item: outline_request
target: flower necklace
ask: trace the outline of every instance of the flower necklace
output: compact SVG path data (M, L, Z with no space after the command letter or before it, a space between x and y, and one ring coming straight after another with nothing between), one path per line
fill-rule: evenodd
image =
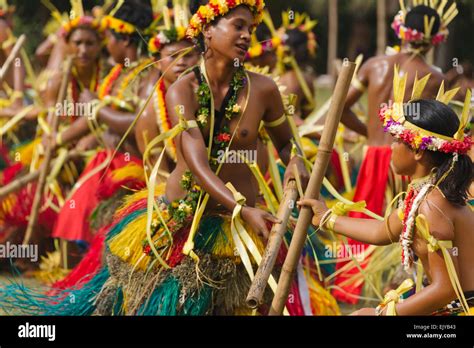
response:
M101 101L107 96L111 94L113 86L122 74L124 68L124 64L117 64L111 69L109 73L104 79L98 90L98 96ZM119 86L117 93L117 98L122 99L126 88L128 87L129 82L133 80L144 68L144 67L150 63L151 59L145 59L140 65L138 61L133 63L128 67L125 67L128 71Z
M402 204L403 216L402 222L403 226L402 232L400 236L400 243L402 248L402 252L401 256L403 265L405 270L409 272L414 260L414 253L412 248L416 217L417 213L422 201L426 197L433 185L434 178L433 174L413 181L409 185L407 194Z
M129 85L153 60L152 58L147 58L149 59L145 59L142 63L135 62L135 64L138 64L134 69L132 66L128 67L129 73L128 71L121 83L116 95L118 99L123 99L125 91ZM133 68L133 70L129 70Z
M102 100L108 95L110 95L111 91L113 85L120 75L123 69L123 65L121 64L117 64L112 68L108 74L104 79L101 85L98 90L98 96L100 100Z
M160 132L161 135L168 131L172 128L172 126L166 106L166 101L165 97L166 93L166 87L163 78L156 87L156 96L154 105L155 111L157 115L157 120ZM176 160L176 148L173 139L169 138L166 141L167 145L166 150L169 156L174 160Z
M79 97L81 92L85 90L84 86L80 80L76 69L74 66L71 71L72 78L68 86L67 95L67 99L71 101L75 106L79 101ZM94 75L93 75L89 85L89 91L94 92L98 89L98 82L100 78L100 73L101 69L100 62L96 66L96 70ZM77 116L70 117L70 121L73 122L76 120Z
M239 67L235 72L232 78L228 92L223 101L222 107L223 111L217 113L216 125L221 131L213 137L213 145L211 151L210 164L213 169L218 165L218 160L220 152L228 147L231 139L230 128L230 121L241 114L241 108L237 101L240 92L247 83L247 79L245 75L245 71L243 67ZM210 114L211 104L211 91L201 70L199 68L199 86L197 92L199 107L196 114L196 119L201 129L207 125Z
M238 95L247 82L244 69L241 67L234 73L228 93L224 99L222 106L224 108L223 112L217 113L217 126L221 130L220 133L214 136L210 162L211 167L217 165L217 159L218 151L228 147L232 138L229 125L230 120L241 114L241 109L237 102ZM163 203L160 209L166 217L165 220L166 225L172 234L185 226L192 221L202 189L201 187L195 184L193 176L190 171L186 171L181 178L180 185L187 193L183 199L176 200L167 205ZM208 119L211 113L211 92L205 78L199 69L199 76L195 70L198 77L199 87L197 92L199 107L197 113L197 117L198 124L201 129L208 123ZM166 127L170 127L169 120L166 112L161 112L161 108L166 109L164 96L166 91L163 83L160 83L156 90L157 94L156 103L159 108L160 123L163 128L159 131L166 131ZM152 224L152 236L158 241L164 233L164 227L161 221L154 220ZM142 243L144 255L152 255L151 248L146 238Z

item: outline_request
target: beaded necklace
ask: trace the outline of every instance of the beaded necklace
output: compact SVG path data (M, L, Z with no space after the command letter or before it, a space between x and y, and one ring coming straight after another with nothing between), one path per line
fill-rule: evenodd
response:
M403 216L402 222L403 226L402 232L400 236L400 242L402 249L401 257L404 268L407 272L411 267L414 260L414 253L412 248L416 218L419 208L423 200L427 195L432 187L434 179L433 175L429 175L429 176L414 180L410 183L407 194L402 204Z

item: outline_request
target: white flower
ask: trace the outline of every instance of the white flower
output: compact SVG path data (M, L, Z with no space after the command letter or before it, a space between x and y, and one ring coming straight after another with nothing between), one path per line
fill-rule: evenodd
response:
M170 43L170 41L166 35L162 32L160 32L157 36L159 40L162 45Z

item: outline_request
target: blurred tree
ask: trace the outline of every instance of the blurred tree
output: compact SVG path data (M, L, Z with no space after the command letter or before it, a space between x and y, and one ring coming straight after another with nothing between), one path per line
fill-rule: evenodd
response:
M367 59L376 52L376 0L338 0L338 10L339 14L338 57L347 57L353 60L358 53L364 53ZM474 23L474 0L457 0L459 10L459 14L450 27L451 33L447 44L443 45L437 50L436 63L444 69L448 69L452 67L453 62L469 61L474 63L474 46L469 39ZM315 64L316 71L320 74L326 72L326 67L328 39L328 0L265 0L276 26L281 25L281 13L289 9L300 12L305 11L318 21L315 31L318 43L318 49ZM43 38L43 27L51 17L47 8L43 6L39 0L8 0L17 7L14 31L16 35L26 33L28 39L26 45L27 51L31 54ZM392 45L399 44L390 26L394 16L399 9L398 0L387 0L387 16L386 20L387 36L387 44ZM50 0L61 11L69 11L69 0ZM101 4L101 0L84 0L85 9L91 9L94 5Z

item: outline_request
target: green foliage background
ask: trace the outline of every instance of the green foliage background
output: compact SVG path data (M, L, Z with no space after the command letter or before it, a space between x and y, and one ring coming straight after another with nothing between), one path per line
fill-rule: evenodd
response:
M338 1L339 19L338 57L346 57L353 23L358 20L366 22L370 28L370 37L360 37L360 40L369 40L368 45L372 56L376 51L376 0L332 0ZM328 0L265 0L277 26L281 23L281 12L290 9L294 11L305 11L318 20L318 24L315 30L319 46L315 66L318 73L326 72L327 48L327 38L328 18L327 14ZM449 63L454 57L461 61L467 60L474 63L474 46L471 38L474 22L474 0L457 0L460 13L450 27L451 33L447 47L443 54L446 56L443 63L439 63L444 70L450 68ZM9 0L10 3L16 6L15 26L14 30L16 34L26 33L28 38L26 46L28 51L32 53L44 37L42 33L45 23L51 18L48 9L43 6L39 0ZM397 43L390 26L392 20L398 7L398 0L387 0L387 8L394 8L387 16L387 23L388 43L393 45ZM69 0L51 0L60 11L69 11ZM96 0L83 0L84 6L88 9L103 2Z

